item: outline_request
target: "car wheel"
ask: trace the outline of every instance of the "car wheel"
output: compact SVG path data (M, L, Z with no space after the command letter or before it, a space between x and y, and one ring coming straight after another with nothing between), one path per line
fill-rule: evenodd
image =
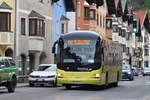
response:
M54 87L57 87L57 80L55 80L53 84Z
M29 83L29 87L34 87L34 84L33 83Z
M14 76L11 81L7 82L7 88L9 93L10 93L14 92L17 84L17 78Z
M130 77L129 80L132 81L135 79L132 77Z

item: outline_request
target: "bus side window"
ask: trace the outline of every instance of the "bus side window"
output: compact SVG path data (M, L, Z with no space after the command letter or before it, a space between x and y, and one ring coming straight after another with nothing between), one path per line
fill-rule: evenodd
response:
M104 61L104 41L102 39L100 48L101 50L100 49L101 52L101 60Z

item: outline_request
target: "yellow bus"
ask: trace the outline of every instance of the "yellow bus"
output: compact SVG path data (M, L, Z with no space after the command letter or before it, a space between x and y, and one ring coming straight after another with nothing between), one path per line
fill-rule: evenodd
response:
M57 64L57 81L58 83L63 85L68 89L75 85L90 85L107 86L109 85L118 86L118 82L121 78L121 74L122 56L122 48L120 44L104 38L95 32L89 31L73 31L75 32L68 33L61 36L60 37L57 42L54 43L52 51L55 55L55 61Z

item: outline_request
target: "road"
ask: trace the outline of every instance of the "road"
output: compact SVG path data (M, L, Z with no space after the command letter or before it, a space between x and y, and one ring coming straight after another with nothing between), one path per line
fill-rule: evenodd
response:
M101 89L90 88L82 87L73 87L73 89L69 90L67 90L63 87L56 87L58 88L52 87L32 87L34 88L27 87L23 87L17 88L15 93L7 93L7 90L5 89L1 89L0 92L0 100L150 100L150 76L145 76L147 77L138 76L140 77L136 77L134 81L123 81L119 82L119 86L115 88Z

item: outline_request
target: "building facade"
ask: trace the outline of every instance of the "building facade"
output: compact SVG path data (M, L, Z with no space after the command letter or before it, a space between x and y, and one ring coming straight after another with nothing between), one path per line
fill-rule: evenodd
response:
M133 12L136 17L135 24L136 24L137 32L135 32L136 36L136 51L135 49L136 53L135 51L136 55L135 53L136 57L136 65L139 67L149 67L150 65L149 49L150 51L149 42L149 35L150 37L149 28L149 23L148 12L146 11L135 11Z
M16 8L15 10L16 16L16 20L15 28L16 32L15 41L15 55L16 61L21 73L19 74L25 75L31 72L40 64L45 63L53 63L53 56L51 52L52 40L52 29L53 25L52 12L52 7L53 1L49 0L16 0L15 4Z
M0 0L0 21L1 19L0 24L0 56L8 56L13 57L14 53L14 36L15 32L14 30L14 26L15 20L14 22L15 16L15 5L14 0Z
M53 38L54 43L60 36L61 35L71 31L75 31L76 27L75 29L76 25L75 8L76 3L75 0L69 0L71 1L65 0L58 0L54 2L53 9L54 7L53 12L54 25Z
M54 7L53 5L54 9L53 10L54 24L53 39L53 41L55 41L60 37L61 33L65 33L67 31L63 29L65 28L62 29L62 27L68 27L69 26L65 26L67 25L63 23L65 23L64 21L66 17L66 9L64 0L59 0L56 2L54 2ZM67 23L67 20L66 22Z

